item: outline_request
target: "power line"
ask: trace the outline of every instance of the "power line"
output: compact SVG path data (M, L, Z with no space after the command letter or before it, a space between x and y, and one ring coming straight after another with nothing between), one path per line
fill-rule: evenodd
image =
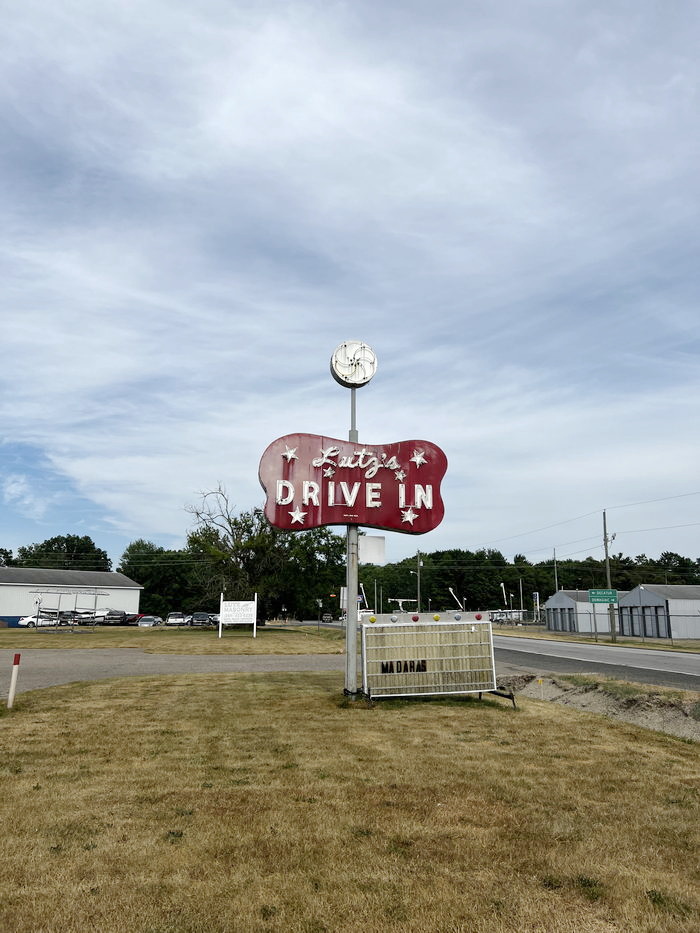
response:
M691 522L682 524L666 526L661 526L653 528L620 531L616 532L616 535L641 533L662 530L668 530L678 528L698 526L700 522Z
M597 515L602 513L602 508L584 514L514 535L492 540L487 542L482 546L486 547L488 545L523 537L589 517L593 515ZM700 491L687 493L624 504L610 507L609 511L613 509L620 509L690 497L700 495ZM682 525L666 526L668 528L685 527ZM660 530L665 530L665 528L660 528L656 529L644 529L649 531Z
M617 506L612 506L608 510L632 507L639 505L649 504L666 501L698 495L700 495L700 491L698 492L693 492L649 500L645 500L638 502ZM668 526L671 527L681 527L679 526ZM657 529L649 529L653 531Z
M595 510L585 514L558 522L529 531L506 537L493 540L482 545L483 547L487 547L488 545L521 537L536 533L586 518L592 515L599 514L600 510Z

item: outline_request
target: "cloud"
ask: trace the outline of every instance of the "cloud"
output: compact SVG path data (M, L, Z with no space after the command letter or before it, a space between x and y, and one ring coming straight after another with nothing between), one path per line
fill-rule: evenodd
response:
M32 487L27 477L19 474L11 474L2 478L1 483L4 503L15 508L25 517L34 520L41 520L46 512L51 501L51 497L46 497Z
M611 3L472 6L442 1L428 13L422 4L207 3L63 3L29 0L10 18L8 55L0 64L4 222L0 234L3 363L0 369L0 426L6 449L29 445L42 455L32 488L50 488L54 497L40 516L56 534L81 521L119 549L132 537L183 540L188 519L183 506L222 480L241 509L258 504L257 460L271 439L294 430L346 436L348 395L329 381L328 358L341 339L361 337L379 354L379 372L358 399L361 437L383 440L420 436L440 442L450 457L448 517L425 541L464 547L621 502L692 490L700 447L691 426L698 392L697 167L698 16ZM44 533L30 524L8 524L16 544ZM414 547L415 539L393 536L396 554ZM4 500L14 516L22 498Z

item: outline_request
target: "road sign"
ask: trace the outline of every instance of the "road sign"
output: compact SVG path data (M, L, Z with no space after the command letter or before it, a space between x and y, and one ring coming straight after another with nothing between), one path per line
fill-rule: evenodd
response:
M616 589L589 589L588 592L589 603L617 603L618 599L618 594Z

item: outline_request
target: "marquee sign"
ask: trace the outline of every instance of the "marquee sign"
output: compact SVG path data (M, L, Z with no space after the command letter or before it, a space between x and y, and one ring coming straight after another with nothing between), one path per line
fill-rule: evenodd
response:
M495 668L490 622L451 622L372 624L362 624L363 692L370 697L382 697L459 694L496 691Z
M447 457L439 447L425 440L409 440L381 445L371 445L303 433L286 435L272 442L262 456L259 468L259 479L266 494L265 515L274 526L287 530L304 530L325 525L359 525L414 534L422 534L437 528L445 514L440 492L440 484L447 468Z

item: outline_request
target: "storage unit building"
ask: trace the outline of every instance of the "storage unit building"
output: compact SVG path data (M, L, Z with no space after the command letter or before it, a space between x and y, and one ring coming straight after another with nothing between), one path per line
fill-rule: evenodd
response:
M544 604L544 609L547 629L553 631L585 633L590 634L610 633L610 620L608 604L593 603L589 602L588 590L561 590L551 596ZM612 604L615 612L618 604Z
M620 634L649 638L700 639L700 585L677 585L643 584L636 587L620 598Z
M39 599L42 610L61 612L74 610L91 611L109 608L124 611L129 614L138 613L141 585L117 572L60 570L37 568L0 567L0 625L14 626L21 617L35 614Z

